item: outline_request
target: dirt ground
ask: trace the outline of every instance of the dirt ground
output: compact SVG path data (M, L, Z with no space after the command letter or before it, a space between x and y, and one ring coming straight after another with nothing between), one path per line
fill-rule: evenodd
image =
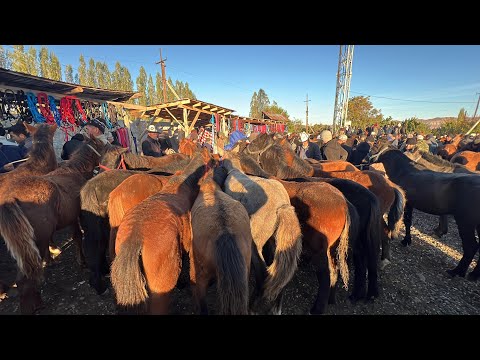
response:
M449 278L445 270L454 267L462 254L460 239L453 218L449 222L449 233L440 240L429 234L438 221L437 217L416 211L413 216L412 239L412 246L404 249L398 240L392 243L392 262L379 274L380 297L373 302L352 304L348 299L348 292L341 287L337 292L337 304L328 306L326 314L360 314L367 315L390 314L480 314L480 283L471 282L463 278ZM75 248L67 233L58 233L56 244L62 248L62 252L53 264L46 269L46 279L41 292L46 307L38 314L76 314L116 314L116 308L111 290L99 297L88 285L88 270L80 268L75 261ZM287 288L283 308L283 314L296 315L307 314L315 298L317 287L317 281L311 264L300 262L299 269ZM172 309L172 314L193 314L190 289L186 287L174 290ZM13 285L15 276L15 264L8 254L5 244L0 242L0 280L9 285ZM16 287L11 287L6 294L0 296L0 314L19 314L19 309ZM214 313L215 291L214 285L209 291L209 305Z

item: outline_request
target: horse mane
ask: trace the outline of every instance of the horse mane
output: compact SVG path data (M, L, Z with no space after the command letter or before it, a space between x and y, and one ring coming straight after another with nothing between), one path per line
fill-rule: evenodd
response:
M191 189L197 188L200 177L205 174L205 165L211 165L214 161L212 159L208 160L208 164L205 164L204 157L209 155L207 150L205 149L195 155L185 168L182 174L172 176L169 180L165 185L162 191L167 192L176 191L179 187L183 185Z
M258 153L260 152L269 146L270 146L276 142L273 138L273 134L262 133L250 142L246 148L247 153Z
M292 157L293 155L293 162L291 166L293 171L300 173L304 176L309 176L313 175L314 170L311 164L297 156L291 147L283 147L283 151L288 152Z
M62 162L57 169L48 174L49 175L69 174L74 173L80 173L85 174L92 173L90 176L93 175L93 169L100 159L99 157L90 147L94 148L97 152L101 153L104 149L104 145L101 141L94 139L88 139L87 137L87 141L74 152L69 160Z
M271 175L264 171L256 161L249 155L245 153L240 153L237 155L240 161L242 168L241 170L250 175L252 175L265 178L269 178Z
M440 157L427 152L422 151L420 150L419 152L422 158L427 161L435 165L440 166L444 166L453 169L455 168L454 164L453 164L446 160Z

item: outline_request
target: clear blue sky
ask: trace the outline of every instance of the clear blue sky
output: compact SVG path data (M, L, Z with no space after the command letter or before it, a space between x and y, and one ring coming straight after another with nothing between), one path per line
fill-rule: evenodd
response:
M134 84L141 64L153 77L160 67L154 63L159 60L159 47L167 59L167 77L188 82L198 99L236 110L236 114L248 116L251 97L254 91L263 88L269 97L287 110L291 118L305 119L305 99L307 92L309 97L309 121L315 123L332 123L339 47L322 45L300 46L296 45L286 46L257 45L253 46L185 46L160 45L144 46L83 46L47 45L59 58L62 65L71 64L76 72L79 55L83 53L87 62L91 56L97 61L106 61L112 71L116 60L129 68ZM380 109L384 115L402 120L409 117L430 118L440 116L456 116L463 106L469 115L473 115L477 99L476 92L480 92L480 46L388 46L356 45L354 52L350 96L362 94L372 95L371 100L374 106ZM399 101L394 99L422 101L427 102Z

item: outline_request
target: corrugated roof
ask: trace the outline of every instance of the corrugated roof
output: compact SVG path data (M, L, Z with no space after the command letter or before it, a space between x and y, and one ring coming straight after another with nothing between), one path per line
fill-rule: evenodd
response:
M289 121L284 115L280 114L273 113L269 112L262 111L262 113L266 118L271 120L283 122L287 122Z
M63 82L35 76L2 68L0 68L0 86L7 88L13 87L38 91L49 93L54 93L66 95L71 95L73 94L79 98L83 98L91 100L108 101L125 101L130 99L135 93L133 92L113 90L90 87L82 85Z

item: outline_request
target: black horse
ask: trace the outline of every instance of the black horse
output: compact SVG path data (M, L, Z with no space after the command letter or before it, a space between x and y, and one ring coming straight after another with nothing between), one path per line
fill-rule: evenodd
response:
M384 146L378 152L371 156L370 160L382 162L391 181L405 189L407 201L404 214L404 222L406 230L406 234L402 244L406 246L411 244L411 229L413 208L433 215L453 215L457 225L462 242L463 252L462 258L456 267L446 271L451 276L465 276L469 266L478 250L479 245L475 237L475 229L480 235L480 213L472 204L480 204L480 177L468 174L455 174L434 172L411 160L399 150ZM477 280L480 276L480 261L468 276L468 280Z

